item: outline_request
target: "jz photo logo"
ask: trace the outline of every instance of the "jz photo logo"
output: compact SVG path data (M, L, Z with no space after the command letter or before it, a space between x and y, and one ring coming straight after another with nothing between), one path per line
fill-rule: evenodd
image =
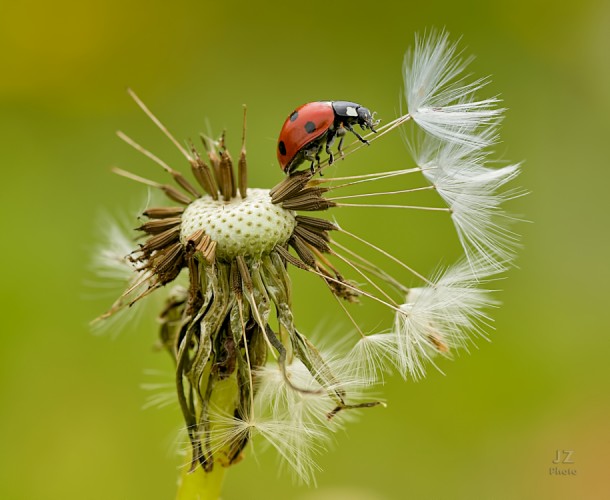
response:
M555 476L575 476L577 473L576 468L572 466L575 462L574 459L574 450L561 450L557 449L555 455L552 461L555 465L549 468L549 474Z

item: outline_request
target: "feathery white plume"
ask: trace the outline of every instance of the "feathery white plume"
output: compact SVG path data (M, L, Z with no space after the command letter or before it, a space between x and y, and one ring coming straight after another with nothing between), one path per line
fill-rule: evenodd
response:
M129 255L133 252L136 247L133 231L122 221L104 212L101 216L98 225L101 230L99 237L100 243L92 255L91 269L96 276L113 295L126 289L132 289L129 296L134 297L145 290L148 282L149 273L139 270L136 264L129 259ZM130 320L136 320L141 313L143 304L139 302L130 307L117 306L121 304L127 305L129 301L127 297L122 297L115 301L116 309L115 314L106 316L102 321L98 320L91 323L92 330L96 333L102 333L109 330L116 334L120 332Z
M290 364L286 366L286 377L277 365L269 364L256 372L257 388L256 400L258 404L262 402L270 409L273 418L278 419L290 418L296 421L326 421L326 416L336 405L329 399L327 390L319 384L299 360L295 360Z
M343 358L335 360L329 356L325 356L325 365L314 376L310 373L302 362L296 359L286 366L286 376L284 376L278 366L269 364L256 372L257 387L256 404L263 402L269 408L274 418L279 419L289 418L296 422L318 422L323 424L333 431L338 430L349 412L341 412L331 419L327 417L337 408L337 401L331 395L341 394L351 402L360 401L363 396L363 390L367 385L366 381L356 375L353 371L353 367L348 365Z
M480 147L488 146L494 139L494 134L487 131L496 127L504 109L496 108L500 100L495 97L476 101L474 94L489 82L486 77L466 84L463 72L473 58L462 59L456 43L449 42L449 33L432 31L427 35L416 37L415 48L406 53L403 66L406 99L409 113L415 122L428 133L444 140Z
M311 456L324 450L332 437L332 433L342 428L343 424L354 414L352 405L362 403L363 389L367 384L353 373L353 366L326 354L324 366L312 374L300 360L294 359L287 367L284 375L278 365L271 363L255 372L256 390L253 415L258 422L256 429L280 454L283 459L293 470L298 478L307 483L313 481L313 472L317 467ZM341 411L339 399L346 404L345 411Z
M134 236L134 231L127 228L125 224L121 224L118 220L107 214L102 214L98 226L103 231L100 235L101 244L92 255L92 269L99 277L108 280L118 282L121 288L138 276L139 272L136 268L135 264L128 259L129 254L133 251L136 246Z
M380 333L368 335L360 338L347 355L344 361L354 375L354 376L368 384L372 385L380 382L383 383L383 377L385 373L389 373L395 364L398 357L398 337L394 332Z
M326 418L335 406L327 392L314 378L300 361L295 360L286 367L286 375L282 374L278 365L270 364L257 371L255 375L257 390L255 398L254 413L259 421L263 415L262 423L256 424L256 430L279 454L283 463L289 466L297 479L307 484L316 482L314 474L319 468L315 461L314 456L324 451L333 431L337 428Z
M110 330L115 334L119 334L127 324L137 321L149 303L157 304L168 297L175 296L182 298L187 292L183 274L177 278L174 287L164 287L152 300L146 292L150 289L154 275L151 271L141 269L141 265L130 258L138 246L134 229L121 218L105 213L100 216L98 227L102 228L99 237L100 242L93 254L92 258L91 269L104 285L115 296L117 291L123 292L114 302L109 312L91 322L92 332L101 333Z
M461 243L469 260L474 261L480 257L500 268L513 257L515 247L518 243L518 236L505 226L513 218L500 207L505 202L523 194L520 190L501 190L503 186L519 175L521 165L517 164L495 169L485 167L487 152L470 145L439 141L430 135L408 143L417 163L422 169L424 175L451 209L451 215Z
M491 320L485 313L485 309L495 304L488 291L478 287L482 279L489 278L498 272L497 268L489 265L483 260L472 262L463 260L438 276L433 285L411 289L395 318L395 331L398 336L399 356L398 363L404 376L408 374L415 379L425 376L425 361L431 361L438 353L449 358L452 349L465 348L474 335L485 338L485 328L489 328Z
M329 438L327 425L310 420L296 418L285 411L281 414L275 415L269 412L264 400L257 395L254 411L249 415L238 418L232 415L225 414L217 409L211 409L209 416L209 429L207 434L200 437L205 439L206 452L217 456L232 446L239 445L240 441L247 442L259 435L264 441L278 452L283 464L288 465L298 480L306 484L315 483L314 473L320 469L315 460L315 456L326 450L325 444Z

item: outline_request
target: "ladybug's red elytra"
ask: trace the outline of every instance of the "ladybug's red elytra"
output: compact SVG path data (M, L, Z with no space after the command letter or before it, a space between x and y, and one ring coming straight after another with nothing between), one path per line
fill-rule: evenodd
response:
M363 143L368 144L367 140L362 137L353 129L353 125L360 125L362 130L368 129L376 133L375 127L379 121L375 121L370 111L359 104L347 101L319 101L307 103L299 107L290 114L283 124L278 140L277 157L283 171L288 174L294 172L299 165L306 160L313 162L310 167L313 174L315 163L320 164L320 153L325 143L325 150L329 157L329 165L333 163L334 158L330 149L336 137L341 137L337 148L340 153L346 131L350 131Z

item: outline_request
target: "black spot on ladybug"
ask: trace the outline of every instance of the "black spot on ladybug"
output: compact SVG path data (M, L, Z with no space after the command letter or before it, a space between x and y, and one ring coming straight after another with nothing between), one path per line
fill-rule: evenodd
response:
M278 145L278 148L281 155L286 155L286 147L284 141L280 141Z
M298 111L294 111L290 116L290 121L293 122L298 118Z
M313 133L316 129L316 127L314 123L310 121L308 121L304 126L304 127L308 134L309 133Z

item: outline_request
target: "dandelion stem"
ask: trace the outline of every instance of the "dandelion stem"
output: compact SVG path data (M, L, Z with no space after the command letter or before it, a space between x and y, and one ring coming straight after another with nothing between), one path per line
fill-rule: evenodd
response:
M132 139L120 130L116 132L118 137L139 152L160 166L173 177L180 187L181 187L188 193L196 198L200 197L201 195L186 179L182 174L169 166L165 162Z
M452 213L452 209L447 207L435 207L413 206L409 205L387 204L377 204L355 203L337 203L336 206L343 207L355 207L378 208L389 208L408 209L428 211L432 211L445 212Z
M423 170L422 168L418 167L413 167L415 168L397 170L382 172L377 172L369 174L365 174L349 176L337 177L324 177L317 179L317 183L321 183L339 181L348 180L348 181L364 179L362 180L375 180L395 176L419 172ZM332 188L338 188L344 186L335 186ZM345 185L353 185L351 183Z
M347 264L359 274L371 285L387 299L391 303L396 306L398 305L393 298L378 285L368 276L354 263L345 257L334 251L333 254L338 258Z
M136 142L124 133L119 130L116 133L118 137L136 150L156 163L160 166L165 170L170 173L174 172L174 170L162 160L151 152L146 149L138 143Z
M361 238L356 235L345 230L341 228L339 230L340 232L357 240L375 250L376 250L391 260L395 262L417 277L419 278L429 285L434 286L432 282L396 257L385 251L379 247Z
M202 467L196 468L193 472L189 472L189 468L183 467L178 483L178 488L176 500L219 500L226 469L218 464L209 472L204 471Z
M190 163L193 159L186 150L174 137L169 131L162 123L150 110L140 99L133 90L127 88L127 92L141 109L170 140L178 149Z
M341 299L334 294L332 294L336 301L345 313L355 328L362 339L366 339L366 336L362 330L359 325L348 310L344 303L343 303ZM330 286L327 282L327 285L330 289Z
M366 297L383 305L396 312L403 313L403 311L398 307L388 302L383 300L376 296L370 293L364 291L360 288L340 280L324 274L310 267L307 271L317 275L326 281L330 281L339 284L343 287L347 288L354 291L359 295Z
M328 189L337 189L364 182L374 181L396 176L419 172L423 170L423 169L419 167L409 169L405 169L376 173L339 177L322 177L309 182L314 182L317 184L321 184L339 181L355 181L331 187Z
M334 201L338 200L355 198L377 196L385 195L402 194L410 193L429 190L434 190L435 186L430 185L428 186L399 190L393 191L364 193L328 198L327 199Z
M246 117L247 109L245 104L243 107L244 112L243 117L242 147L241 148L238 164L238 183L240 195L244 200L247 195L247 172L246 149Z
M150 186L150 187L161 188L162 185L159 183L142 177L117 167L112 167L111 171L116 174L134 181Z
M397 280L383 271L360 255L335 241L332 242L334 246L341 249L359 261L360 261L360 267L365 270L376 276L395 288L400 293L405 294L410 290Z

